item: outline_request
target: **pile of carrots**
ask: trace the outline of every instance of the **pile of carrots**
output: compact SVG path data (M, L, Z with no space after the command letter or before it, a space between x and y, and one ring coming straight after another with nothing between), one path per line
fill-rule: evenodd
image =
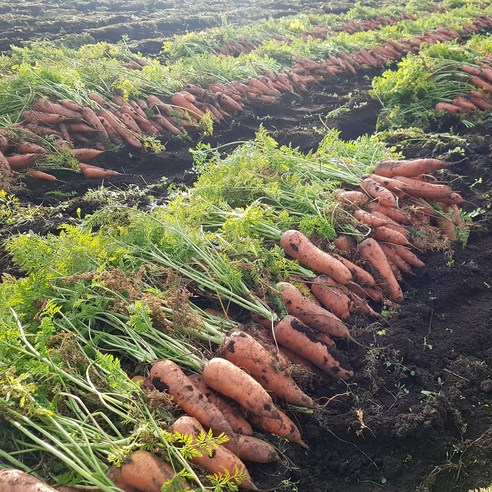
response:
M186 375L178 365L169 359L159 361L152 366L149 377L137 376L146 391L165 391L184 413L170 427L171 431L192 436L194 444L209 430L216 436L224 434L228 440L209 453L204 453L190 460L210 474L229 474L239 488L256 490L244 462L272 463L279 457L271 444L253 436L253 430L278 435L307 449L298 427L277 405L278 400L293 406L319 410L319 405L299 387L289 374L290 364L298 364L308 370L318 370L332 378L349 380L354 374L347 357L337 346L337 340L354 340L345 321L355 312L379 319L379 314L371 307L385 300L398 304L405 299L401 288L402 274L425 265L411 249L422 249L426 246L418 236L412 236L410 230L433 231L454 240L454 226L460 224L458 205L464 200L446 184L437 183L431 172L449 166L439 159L416 159L400 161L381 161L375 167L373 173L364 177L358 189L340 190L335 191L342 207L352 219L352 225L367 237L357 244L350 236L340 235L333 243L329 252L321 250L307 236L296 230L284 231L279 244L288 255L320 275L302 290L289 282L280 282L272 288L282 301L288 314L277 323L254 315L250 328L235 328L230 331L214 357L205 364L202 374ZM150 453L141 450L132 454L120 469L112 469L110 477L124 491L159 491L162 484L176 476L170 466Z
M411 39L389 40L383 44L370 49L362 49L337 56L331 55L325 60L318 62L308 58L295 58L293 69L276 74L270 71L245 83L237 81L211 84L205 88L189 84L166 100L155 95L150 95L145 99L126 100L120 96L114 96L108 100L97 94L89 94L90 105L82 106L67 98L54 103L41 98L36 101L33 108L23 113L23 121L17 124L26 136L25 141L12 141L7 134L0 134L0 166L15 171L25 171L28 175L42 179L57 180L54 176L34 169L48 151L44 148L32 146L37 137L50 137L61 147L71 149L74 156L80 163L79 168L86 178L105 178L117 175L116 171L105 169L86 162L113 145L127 144L136 149L144 147L142 142L147 136L181 135L200 126L202 120L207 114L217 125L243 111L245 105L252 103L275 104L284 92L307 92L308 87L330 77L337 77L346 73L354 74L363 69L380 67L410 52L418 51L421 43L436 43L460 38L460 34L455 29L440 27L433 32L417 36ZM469 34L492 26L492 17L483 16L474 19L462 29ZM491 86L476 74L471 81L484 91ZM96 149L74 149L73 146L90 146ZM480 98L481 92L477 92L475 98L488 104L485 98ZM480 74L486 76L486 69L482 68Z
M452 114L463 113L467 113L479 110L486 112L492 112L492 56L486 54L481 61L477 61L476 65L464 64L461 67L461 71L469 75L469 83L476 87L476 90L472 90L466 95L456 97L451 103L442 101L438 102L435 106L435 111L440 112L447 112Z

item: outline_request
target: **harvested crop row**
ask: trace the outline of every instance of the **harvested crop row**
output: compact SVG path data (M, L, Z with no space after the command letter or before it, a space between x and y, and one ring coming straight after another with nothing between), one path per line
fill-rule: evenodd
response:
M378 68L411 52L418 51L423 43L433 44L460 38L462 34L451 28L438 27L435 32L395 41L391 40L369 49L358 49L351 53L343 52L338 57L330 54L326 60L319 62L303 57L294 58L294 69L281 72L266 71L262 77L251 77L247 83L238 82L216 83L203 87L190 84L167 99L151 95L146 98L130 100L114 95L110 101L98 94L89 94L90 106L82 106L74 101L65 98L56 103L41 99L36 100L32 110L24 111L22 122L14 129L24 135L22 141L18 136L5 140L12 132L5 135L0 147L4 157L3 162L16 172L35 167L41 168L53 149L30 151L29 144L48 137L55 142L54 147L72 158L72 169L82 171L87 178L103 178L117 175L116 171L106 170L86 162L94 156L87 151L78 151L72 148L79 145L90 146L95 139L97 149L104 151L108 146L125 144L139 150L158 136L181 135L199 128L208 122L219 124L242 112L246 105L256 103L275 104L284 92L305 92L312 85L324 80L357 73L368 68ZM492 27L492 18L487 15L473 19L462 31L465 35ZM56 179L53 175L40 176L52 180Z

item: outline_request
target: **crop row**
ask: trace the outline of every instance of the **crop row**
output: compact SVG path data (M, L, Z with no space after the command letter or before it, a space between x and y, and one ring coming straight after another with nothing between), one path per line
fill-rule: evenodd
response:
M3 131L2 151L5 155L1 162L6 173L9 168L18 171L31 167L46 168L64 165L83 172L88 177L103 177L118 174L113 171L105 171L83 161L100 153L83 147L95 147L101 151L126 143L135 148L161 149L157 136L181 135L200 128L210 131L214 123L219 124L242 111L247 103L276 103L283 92L303 92L312 84L369 68L379 68L411 51L418 51L423 43L440 43L465 36L490 27L491 17L484 15L468 19L471 10L467 6L447 14L431 14L423 21L405 21L378 31L358 33L324 41L316 39L311 51L299 56L293 45L280 46L279 61L272 60L273 52L267 57L257 55L247 64L243 58L202 55L215 64L216 75L207 77L202 85L180 82L175 76L179 72L181 79L198 82L181 61L171 66L163 66L154 61L132 57L120 47L88 44L75 53L60 49L42 54L42 46L17 51L5 64L13 72L3 80L11 121L17 121ZM28 173L46 179L57 180L54 176L31 169ZM423 25L436 30L424 35L411 36L412 32L421 30ZM76 67L67 73L58 72L66 62ZM221 69L229 72L224 82L219 82ZM286 56L285 48L290 51L287 64L278 63ZM88 58L92 60L88 68L78 65ZM137 69L127 68L128 60L138 65ZM461 23L463 27L441 27L445 21L450 26ZM185 62L191 67L199 57ZM99 63L105 59L107 49L111 57L104 63ZM74 54L74 60L68 61L67 54ZM73 145L82 145L83 149L72 149ZM41 57L40 65L31 65ZM34 109L25 110L26 104ZM123 95L114 95L115 90Z
M404 301L400 276L424 265L414 251L448 246L450 239L466 237L466 223L458 207L463 199L446 184L438 184L430 174L448 164L435 159L404 161L372 136L346 143L331 131L316 151L307 155L279 145L262 130L255 141L243 144L224 159L213 149L202 146L194 150L199 177L193 188L176 193L169 203L146 212L115 203L84 219L80 225L66 225L57 236L22 235L8 241L7 247L24 278L5 277L0 287L1 381L0 417L5 420L0 432L8 448L2 458L15 467L29 471L33 462L40 477L113 491L117 473L136 490L158 490L169 480L179 488L184 478L202 490L237 485L252 489L243 464L235 461L231 468L211 464L204 455L227 439L200 431L200 426L228 435L228 450L239 454L232 424L223 413L211 413L213 389L236 408L233 414L245 418L258 430L279 435L302 446L302 433L282 411L286 401L322 414L323 407L296 388L294 397L287 395L284 369L294 362L319 378L329 378L330 385L354 375L345 350L357 337L352 321L359 326L385 322L378 310ZM197 420L185 431L176 421L174 404ZM198 391L182 372L202 374L207 388ZM181 474L170 477L155 472L164 469L161 458ZM149 381L137 384L129 379L151 368ZM269 354L251 358L253 343ZM208 468L208 476L198 473L190 462ZM272 376L266 367L275 366L279 374ZM209 406L195 406L197 399Z
M419 125L425 127L445 112L458 116L466 123L472 124L492 111L492 49L489 36L474 36L470 41L463 45L450 42L427 47L418 54L409 55L400 62L396 70L388 70L374 80L373 85L377 96L384 106L381 115L381 125L386 126Z

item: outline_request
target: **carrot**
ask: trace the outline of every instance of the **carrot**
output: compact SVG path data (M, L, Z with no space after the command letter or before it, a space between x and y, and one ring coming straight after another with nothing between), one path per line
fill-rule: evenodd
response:
M252 435L253 431L248 421L240 415L239 411L235 409L228 403L217 393L207 386L201 375L193 374L189 376L189 378L195 387L205 395L209 401L217 407L221 411L225 418L229 423L234 433L245 435Z
M411 187L411 186L400 181L396 179L377 175L378 174L371 174L366 176L377 182L384 187L391 191L398 192L407 192Z
M338 236L336 240L332 243L337 249L341 251L348 252L352 251L354 249L355 243L354 239L347 235L341 235ZM332 253L333 256L340 260L340 258L339 258Z
M56 490L45 483L30 475L22 471L14 469L5 469L0 471L0 478L1 490L4 492L57 492Z
M278 455L274 447L270 444L260 439L247 435L241 435L239 434L234 436L238 444L231 444L231 441L227 441L221 445L240 458L240 459L257 463L272 463L278 460Z
M406 273L411 273L411 268L409 264L405 261L398 255L396 253L393 248L388 245L384 244L380 244L381 248L387 257L401 272Z
M452 189L446 185L441 185L429 183L408 177L404 176L395 176L395 179L399 180L406 184L410 185L411 187L407 192L410 196L419 197L430 199L438 199L448 197L453 193Z
M171 102L172 104L184 109L189 112L192 119L201 119L204 115L204 113L194 105L194 104L187 100L183 93L177 92L171 98Z
M380 315L371 308L364 298L358 295L347 288L345 288L346 293L349 297L351 302L350 307L350 313L359 313L377 318L380 318Z
M167 390L173 401L187 413L195 418L205 426L219 432L232 433L232 429L222 413L217 407L207 400L206 396L194 386L192 382L184 373L179 366L170 360L166 359L158 362L153 365L150 372L150 379L153 385L160 391Z
M465 111L473 111L477 110L477 108L474 104L464 97L460 96L457 96L451 103L461 108Z
M274 419L269 417L260 416L253 414L248 415L248 418L253 426L263 432L271 433L285 438L291 442L298 444L303 448L308 449L307 444L302 439L301 434L298 428L286 414L280 410L278 410L279 418Z
M310 362L327 374L338 379L350 379L354 375L346 356L333 347L330 347L313 337L310 328L293 316L287 315L275 327L274 332L278 343Z
M47 152L47 150L39 145L36 144L31 142L19 142L16 147L16 150L21 154L35 153L36 154L43 154Z
M282 355L282 356L286 358L290 364L295 365L299 365L311 372L312 372L313 368L312 364L310 364L307 360L296 354L290 350L284 347L279 347L279 351Z
M405 246L410 244L407 238L400 232L389 227L382 226L374 228L372 232L372 236L376 239L380 241L401 245Z
M82 115L77 111L71 110L60 104L52 103L44 99L38 99L34 105L42 112L50 114L55 114L60 115L68 119L81 119Z
M297 288L290 284L285 282L279 282L276 286L281 296L288 313L299 318L302 322L315 329L331 336L343 338L351 338L348 328L341 320L332 313L312 302L300 292Z
M428 174L438 169L444 168L448 166L448 164L441 160L437 159L415 159L413 160L405 160L401 161L395 160L381 161L377 163L374 169L374 173L380 176L389 177L391 178L397 176L414 177L423 174Z
M453 104L444 102L439 102L435 105L434 110L437 112L446 112L454 114L456 113L460 113L462 109L462 108Z
M363 190L369 195L378 200L381 205L386 206L396 207L396 198L394 194L389 190L382 186L371 178L365 178L360 185Z
M405 213L400 210L396 208L390 207L386 207L375 203L369 204L369 208L373 213L378 212L384 215L392 220L397 223L402 224L409 224L410 222L409 218L407 217Z
M65 123L60 123L58 127L63 139L68 142L70 142L73 140L72 136L71 136L67 126Z
M137 134L141 133L141 130L131 113L125 112L122 110L120 115L119 116L121 121L126 127L132 131Z
M138 489L130 485L123 479L122 475L121 468L117 468L113 466L110 468L106 474L108 478L112 481L114 485L121 489L125 492L139 492L140 489Z
M363 192L353 190L349 191L340 189L335 190L336 196L339 196L342 201L345 201L357 206L361 207L367 204L369 200L366 194L362 193Z
M372 227L378 227L386 225L388 223L388 219L380 218L368 212L361 209L356 209L352 214L354 218L365 225Z
M194 456L190 458L191 462L199 465L206 469L210 474L229 474L232 478L232 482L240 488L244 488L252 490L258 490L253 483L244 463L234 454L224 447L220 445L208 453L197 446L197 451L201 453L201 456ZM180 434L191 436L195 445L196 445L199 436L205 432L199 421L192 417L188 416L182 416L175 421L171 426L171 430ZM240 478L236 479L238 473Z
M103 179L121 175L122 174L118 172L110 169L105 169L100 167L87 164L79 162L79 166L85 178L90 179Z
M136 148L141 148L142 144L114 115L107 110L101 109L100 113L108 122L111 126L121 138L125 140L128 144Z
M236 401L244 408L257 415L269 417L275 419L279 418L278 410L274 404L270 396L261 385L244 371L225 359L217 358L212 358L205 366L203 373L203 377L206 384L218 392Z
M71 149L72 154L79 160L85 161L94 159L104 153L105 152L100 150L89 148L78 148L74 149Z
M159 114L155 115L150 118L155 122L160 124L165 130L174 135L181 135L183 132L174 125L173 125L169 119Z
M151 492L160 492L163 485L167 482L176 478L176 474L171 466L151 453L143 450L138 450L131 454L123 463L121 470L121 477L126 483L140 491ZM189 488L183 478L179 483L179 489L184 489Z
M404 297L400 287L394 275L383 251L375 239L369 238L360 243L358 247L359 256L370 263L375 270L381 277L383 288L388 292L390 300L397 303L401 303Z
M121 145L124 143L122 138L120 136L114 129L107 119L102 116L98 118L101 124L104 128L108 137L111 142L117 145Z
M378 211L373 211L373 215L378 218L386 221L385 228L390 229L397 231L405 237L408 237L408 228L405 226L398 223L394 221L386 215L383 214Z
M346 319L350 316L350 312L349 308L350 304L350 298L339 288L339 284L329 277L323 276L317 276L314 280L311 286L311 290L321 305L335 314L339 319Z
M103 140L108 140L109 138L108 132L97 115L89 106L84 106L80 111L85 120L88 124L92 126L99 132L100 136Z
M233 98L224 93L223 93L216 94L216 96L219 104L225 108L228 111L232 113L238 112L242 111L243 108L240 103L236 102Z
M492 103L488 102L484 98L471 96L470 100L475 106L484 111L491 112L492 112Z
M392 248L396 254L402 258L405 262L414 267L419 268L425 266L425 263L420 260L415 254L408 249L403 246L397 245L393 245Z
M6 161L7 160L11 169L16 170L21 170L27 168L31 164L35 162L40 158L40 154L36 153L28 153L26 154L14 154L6 157Z
M280 241L280 245L288 255L296 259L304 265L316 271L330 276L342 284L345 284L353 279L349 270L338 260L331 255L317 248L305 235L298 231L294 230L288 230L282 234Z
M470 80L470 83L490 94L492 94L492 85L488 82L487 82L480 77L478 76L472 76Z
M68 119L64 116L57 114L52 114L29 110L22 113L22 117L26 122L31 123L38 123L40 122L49 125L56 125L62 123Z
M257 340L241 330L233 329L228 334L221 348L220 353L223 357L237 366L246 371L254 378L268 391L294 405L310 408L316 407L314 401L301 390L291 377L286 374L278 358L263 347Z
M451 205L453 204L458 205L464 202L464 201L463 197L459 194L454 192L452 193L448 197L444 197L437 199L437 201L443 203Z
M56 177L52 175L36 169L30 168L29 169L28 168L24 174L24 175L29 177L31 178L49 181L59 181Z
M82 106L81 106L74 101L65 98L65 99L60 100L60 104L74 112L82 112Z

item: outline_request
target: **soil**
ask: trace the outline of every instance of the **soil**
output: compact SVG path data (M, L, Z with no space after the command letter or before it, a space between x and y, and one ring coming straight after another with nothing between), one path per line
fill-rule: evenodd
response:
M422 254L426 266L404 279L405 302L393 315L389 305L386 325L355 317L349 321L357 343L340 347L348 354L356 376L346 383L298 374L299 382L325 405L323 410L310 414L284 409L300 426L303 437L311 449L305 450L285 442L280 445L283 453L280 465L249 466L253 479L262 489L340 492L370 492L384 490L392 492L463 492L492 483L492 325L492 248L490 194L492 180L491 129L486 127L460 128L455 121L442 121L434 130L449 130L451 125L467 139L462 155L451 153L454 164L445 177L453 180L453 185L466 199L464 209L476 216L466 247L456 242L451 251ZM337 127L346 139L375 131L378 106L367 95L368 77L355 77L349 81L319 87L303 97L285 95L281 105L253 106L240 118L217 130L216 135L203 140L213 145L251 138L262 123L281 143L307 150L317 147L325 127ZM126 203L146 207L151 193L158 204L166 199L167 184L185 185L193 183L192 160L188 148L193 147L198 136L191 139L166 141L167 151L157 155L132 156L123 151L105 158L100 164L125 172L123 176L103 184L126 192L122 196ZM61 223L92 212L102 205L103 200L93 193L89 199L84 192L101 184L88 182L78 175L66 172L57 176L65 182L54 185L29 181L17 194L21 201L43 206L46 213L31 222L4 227L1 233L3 238L15 232L55 233ZM446 149L413 145L403 140L396 140L408 157L443 153ZM0 250L0 270L17 275L6 253ZM337 110L346 103L347 112Z

